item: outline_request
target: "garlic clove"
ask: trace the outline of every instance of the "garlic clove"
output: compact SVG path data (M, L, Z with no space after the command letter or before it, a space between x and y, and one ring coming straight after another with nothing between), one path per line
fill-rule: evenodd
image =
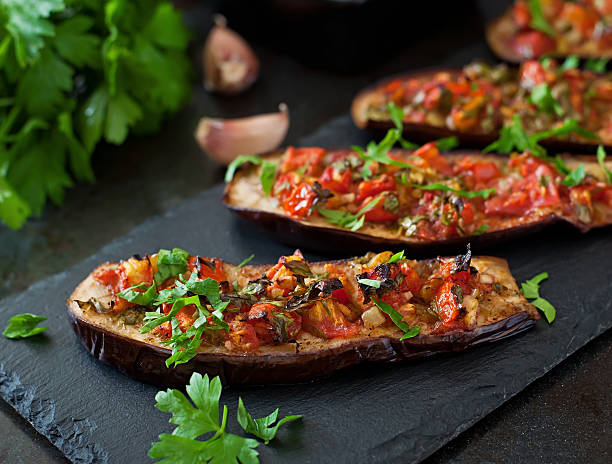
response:
M248 154L255 155L267 152L278 148L284 140L289 128L289 114L287 105L283 103L279 105L279 112L258 115L249 117L233 119L201 118L195 133L195 137L201 148L211 157L221 163L227 165L239 155Z
M238 34L226 26L226 19L221 15L215 15L215 25L211 30L204 46L204 84L207 90L225 94L237 94L251 86L258 76L259 68L259 61L249 44Z

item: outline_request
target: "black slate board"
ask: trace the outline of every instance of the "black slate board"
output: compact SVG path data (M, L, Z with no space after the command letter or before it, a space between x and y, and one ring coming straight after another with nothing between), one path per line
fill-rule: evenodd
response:
M612 287L609 269L612 246L610 228L597 230L585 235L565 227L552 227L542 233L501 247L474 251L506 257L517 280L522 281L544 270L552 276L541 291L558 309L558 317L551 327L541 320L533 330L510 339L463 353L396 365L365 365L313 383L289 386L226 388L222 398L234 415L239 394L256 417L266 414L280 406L282 415L302 413L305 419L282 430L273 445L259 447L261 462L417 462L427 456L528 385L593 338L612 327ZM0 395L74 462L148 462L146 452L159 433L172 431L168 415L153 408L157 388L133 381L91 358L74 337L66 316L64 301L75 286L100 262L175 246L206 256L218 256L235 263L254 252L256 263L269 263L292 249L271 241L262 230L231 216L220 204L221 186L202 193L159 217L153 218L75 267L37 283L26 292L0 301L0 328L12 314L29 311L49 317L47 336L16 342L0 337ZM368 136L357 132L345 116L330 123L301 144L339 145L365 141ZM239 428L232 416L228 429L237 432ZM308 259L324 258L307 252Z

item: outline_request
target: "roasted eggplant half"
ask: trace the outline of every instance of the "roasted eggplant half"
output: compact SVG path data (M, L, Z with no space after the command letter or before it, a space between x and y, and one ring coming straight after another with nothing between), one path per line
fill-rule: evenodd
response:
M515 63L544 56L576 56L581 58L594 59L612 57L612 33L609 28L612 10L607 2L588 2L535 0L529 1L517 0L512 8L508 9L504 14L487 25L486 38L491 49L499 58Z
M542 145L555 151L594 152L598 145L612 145L612 107L609 103L612 92L612 75L583 70L551 60L544 63L533 60L523 63L520 68L474 62L461 69L436 69L399 75L385 79L361 91L353 100L351 112L355 124L361 128L385 130L395 127L388 108L391 102L403 111L403 128L405 137L410 141L423 142L449 136L456 136L463 147L484 148L498 138L503 127L512 124L519 117L527 134L537 135Z
M441 155L434 142L415 150L390 150L385 163L364 160L352 149L289 148L283 153L271 154L264 158L272 173L268 180L269 196L262 187L262 166L251 165L239 171L225 188L224 201L230 210L271 230L280 240L292 245L327 251L405 248L415 254L436 254L470 242L480 245L493 244L535 231L554 222L568 222L583 232L612 223L612 163L602 161L602 166L590 156L543 159L526 153L509 157L475 152L457 152Z
M308 263L299 251L290 256L282 256L276 264L234 266L219 259L191 256L181 249L161 250L155 255L101 264L77 287L67 301L68 313L77 337L94 357L141 381L163 386L182 386L194 371L218 376L227 384L257 384L302 382L329 375L338 370L364 362L392 362L463 350L471 346L504 338L530 328L540 316L521 294L504 260L490 257L472 257L468 246L467 252L451 258L416 261L391 252L373 253L350 260Z

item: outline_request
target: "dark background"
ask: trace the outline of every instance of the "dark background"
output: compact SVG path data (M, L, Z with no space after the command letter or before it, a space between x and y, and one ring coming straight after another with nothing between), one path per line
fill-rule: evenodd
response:
M160 135L150 138L132 138L122 147L102 146L95 155L96 185L80 185L69 192L63 208L48 207L43 217L30 222L20 233L0 228L0 297L21 291L40 278L63 270L84 259L112 239L125 234L148 217L155 215L221 181L223 170L199 151L191 135L200 116L232 117L273 111L281 100L290 105L291 127L286 143L293 143L316 130L331 118L346 112L352 96L362 87L387 74L445 63L461 65L476 57L494 61L483 40L483 25L510 2L479 1L416 2L373 0L358 6L329 6L323 1L282 2L236 1L185 4L188 20L197 30L193 54L198 61L202 40L211 24L211 12L223 11L231 25L253 43L263 65L259 81L245 95L229 98L209 95L197 84L190 105L168 124ZM432 462L517 461L533 458L544 462L571 461L609 462L612 454L612 394L612 334L608 331L472 428L462 434L428 460ZM44 438L40 438L9 406L0 402L0 463L60 462L64 459ZM0 305L0 312L36 311L28 308L7 308ZM297 4L297 11L287 6Z

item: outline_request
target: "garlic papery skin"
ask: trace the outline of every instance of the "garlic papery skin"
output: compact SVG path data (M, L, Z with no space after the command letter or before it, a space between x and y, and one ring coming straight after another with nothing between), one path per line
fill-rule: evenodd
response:
M215 15L215 26L211 29L204 46L203 60L204 66L204 85L207 90L223 94L237 94L251 86L258 76L259 70L259 60L250 46L240 35L227 27L225 18L221 15Z
M202 118L199 123L195 133L195 137L201 148L211 157L226 166L238 156L246 154L256 155L271 151L279 147L285 138L289 128L289 113L287 105L283 103L279 107L279 112L234 119Z

